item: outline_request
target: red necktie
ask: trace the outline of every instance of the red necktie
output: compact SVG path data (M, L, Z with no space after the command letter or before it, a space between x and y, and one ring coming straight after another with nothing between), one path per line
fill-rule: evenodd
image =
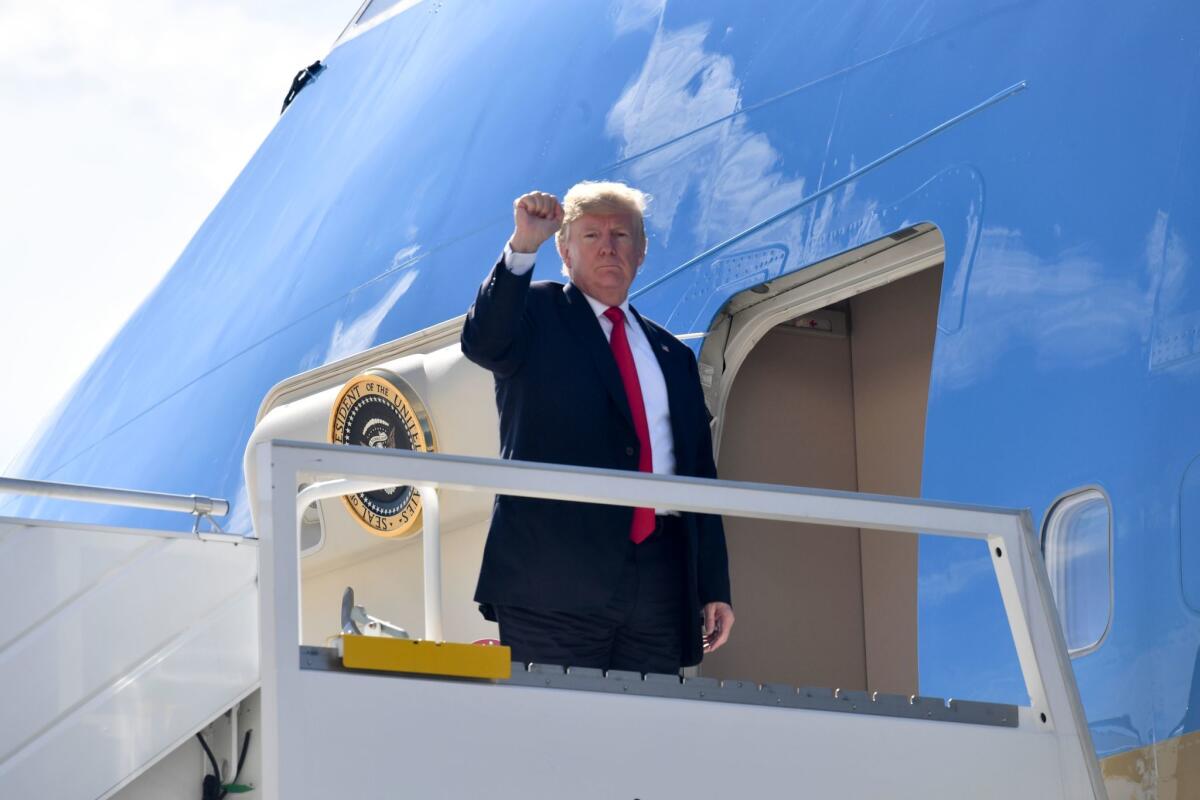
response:
M636 433L640 444L638 469L642 472L653 472L652 452L647 419L637 370L624 325L625 316L620 307L610 307L603 313L613 324L610 344L628 400ZM655 530L655 510L651 508L635 508L630 531L630 539L636 544L640 544Z

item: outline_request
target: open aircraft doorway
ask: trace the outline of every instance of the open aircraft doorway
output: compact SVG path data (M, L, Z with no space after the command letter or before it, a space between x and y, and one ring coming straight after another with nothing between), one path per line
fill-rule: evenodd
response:
M920 495L925 423L944 256L942 235L930 224L913 227L733 297L717 319L701 350L702 375L709 379L708 399L717 419L718 468L721 478L915 497ZM725 521L739 623L736 644L707 657L701 668L706 676L915 695L919 690L917 647L917 537L740 518Z

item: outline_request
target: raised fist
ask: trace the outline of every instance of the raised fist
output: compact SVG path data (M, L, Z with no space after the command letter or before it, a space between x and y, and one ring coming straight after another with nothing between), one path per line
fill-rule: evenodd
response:
M534 191L517 198L514 202L514 219L515 227L510 243L514 252L533 253L548 239L556 233L561 226L564 215L563 207L555 196L544 192Z

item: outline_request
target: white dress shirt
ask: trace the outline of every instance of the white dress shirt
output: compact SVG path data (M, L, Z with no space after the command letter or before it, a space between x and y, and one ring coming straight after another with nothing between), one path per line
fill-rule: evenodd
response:
M634 359L642 393L651 443L653 472L657 474L675 474L675 465L673 439L666 382L659 363L643 329L632 315L627 299L619 305L624 314L627 337ZM505 266L513 275L523 275L534 267L535 253L516 253L506 244L503 258ZM593 311L606 338L610 340L614 324L603 314L610 307L581 291ZM661 509L656 509L657 513L669 513Z

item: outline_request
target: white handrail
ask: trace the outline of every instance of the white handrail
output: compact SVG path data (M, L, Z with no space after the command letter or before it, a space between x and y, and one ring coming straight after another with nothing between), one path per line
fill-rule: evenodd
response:
M281 441L259 443L256 453L260 535L267 534L260 563L264 673L294 662L300 641L298 517L315 495L296 492L301 482L343 480L333 495L399 485L415 485L432 496L433 490L470 491L625 506L669 508L686 511L887 531L929 533L987 541L1031 706L1020 707L1020 728L1055 734L1064 764L1081 765L1076 777L1098 798L1107 797L1028 512L904 498L535 463L374 448ZM264 680L264 714L278 714L276 684ZM437 501L424 510L427 534L436 532ZM427 629L431 601L426 597Z
M0 477L0 494L21 494L104 504L184 513L200 516L226 516L229 511L229 501L197 495L184 495L35 480L7 478Z

